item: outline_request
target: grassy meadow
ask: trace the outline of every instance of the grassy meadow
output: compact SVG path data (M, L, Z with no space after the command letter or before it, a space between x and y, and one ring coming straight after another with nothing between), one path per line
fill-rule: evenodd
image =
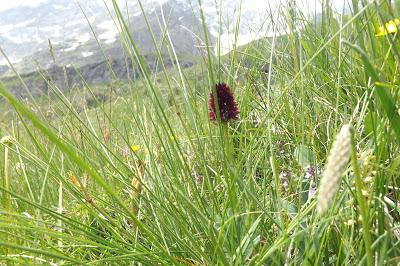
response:
M111 13L120 32L120 40L141 77L97 86L85 83L68 91L61 91L49 80L47 93L36 97L16 98L7 88L7 83L0 84L0 135L2 142L0 149L0 265L345 265L397 265L400 261L400 213L399 204L400 140L399 93L400 41L397 30L400 25L400 4L387 1L353 1L346 2L346 13L331 8L328 1L319 2L322 14L316 23L290 2L282 4L279 17L288 29L288 35L268 37L234 49L226 55L215 54L208 40L204 16L200 11L204 42L195 65L183 68L164 24L164 41L156 44L157 72L149 68L131 36L123 15L115 2ZM209 121L210 93L216 93L215 84L225 82L232 91L240 113L235 121L223 122L217 110L216 121ZM328 187L320 188L321 180L326 174L327 159L331 149L339 152L329 157L335 170ZM347 123L351 125L348 137L332 149L335 137ZM165 56L174 62L172 67L164 68ZM316 211L320 204L328 205L323 212Z

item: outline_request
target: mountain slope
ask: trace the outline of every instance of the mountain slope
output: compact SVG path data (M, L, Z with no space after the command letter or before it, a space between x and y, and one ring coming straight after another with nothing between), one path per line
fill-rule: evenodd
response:
M48 40L51 40L52 45L60 64L68 64L69 55L84 57L91 61L90 57L94 56L97 50L95 46L96 42L87 21L89 21L100 42L107 46L115 46L118 42L118 30L110 16L109 10L113 14L111 0L107 0L109 11L105 6L102 0L91 0L79 1L63 0L47 0L36 6L22 6L0 11L0 45L10 59L14 63L25 61L23 71L29 71L30 64L26 65L27 60L40 60L48 48ZM235 30L238 15L240 10L241 24L237 42L242 43L268 35L269 25L265 23L265 16L269 14L274 7L274 2L270 3L254 0L247 0L242 2L238 0L224 0L221 7L217 7L215 0L202 0L202 8L210 35L214 39L221 33L222 42L232 41L232 34ZM199 28L200 18L200 12L197 0L147 0L142 2L146 15L150 17L150 23L154 29L160 28L162 21L161 10L163 10L165 18L168 22L170 33L179 33L172 39L178 44L176 48L182 52L196 52L190 40L203 31ZM125 17L131 21L133 36L143 50L151 50L150 36L144 23L142 13L137 1L127 1L127 7L125 0L119 0L121 10ZM0 64L6 64L6 60L0 56ZM38 52L38 56L33 56Z

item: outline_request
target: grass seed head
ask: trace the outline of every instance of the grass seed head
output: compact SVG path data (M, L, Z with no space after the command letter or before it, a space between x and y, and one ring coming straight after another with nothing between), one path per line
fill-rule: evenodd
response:
M10 146L14 143L14 139L10 136L5 136L0 139L0 143L4 145Z
M329 155L327 161L323 174L320 185L317 204L317 210L320 215L325 213L332 203L334 197L338 188L341 178L349 160L351 152L351 125L344 125L339 133L336 137Z

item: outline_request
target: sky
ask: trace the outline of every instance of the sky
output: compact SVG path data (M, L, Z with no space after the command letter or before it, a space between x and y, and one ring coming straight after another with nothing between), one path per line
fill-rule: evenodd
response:
M11 8L23 5L26 6L36 6L43 2L45 2L49 0L0 0L0 11L2 11Z
M0 11L3 11L8 9L11 8L19 6L29 6L33 7L38 5L41 3L49 1L50 0L0 0ZM106 3L109 4L111 3L111 0L106 0ZM161 0L157 0L161 2L163 1ZM83 1L84 3L84 0L80 0ZM101 1L103 0L98 0ZM70 0L72 1L74 0ZM143 0L145 1L147 0Z
M2 11L13 7L22 6L20 5L29 6L36 6L43 2L50 1L48 0L0 0L0 11ZM330 1L335 5L336 4L344 3L342 2L345 0L334 0ZM271 1L269 0L258 0L252 2L261 2L265 1L266 2ZM315 0L309 1L309 0L305 2L311 2L318 1L319 3L319 0ZM278 1L280 0L274 0L270 2ZM245 1L249 1L247 0L242 0ZM280 1L284 1L286 0L282 0ZM304 0L300 0L301 2Z

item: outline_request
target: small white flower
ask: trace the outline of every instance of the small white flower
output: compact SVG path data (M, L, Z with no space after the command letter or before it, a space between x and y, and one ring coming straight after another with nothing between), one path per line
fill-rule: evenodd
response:
M374 180L373 176L368 176L364 178L364 182L368 184L373 182L373 178Z
M316 187L313 183L313 181L310 185L310 187L308 193L308 200L310 200L315 195L317 191Z
M339 133L336 137L329 155L327 161L323 174L320 185L317 204L317 209L318 213L322 215L327 211L330 206L338 188L341 178L349 160L351 152L351 125L344 125Z
M282 185L285 191L288 189L289 185L290 184L286 181L284 181Z
M369 193L368 190L362 189L361 192L362 196L367 197L369 197Z

